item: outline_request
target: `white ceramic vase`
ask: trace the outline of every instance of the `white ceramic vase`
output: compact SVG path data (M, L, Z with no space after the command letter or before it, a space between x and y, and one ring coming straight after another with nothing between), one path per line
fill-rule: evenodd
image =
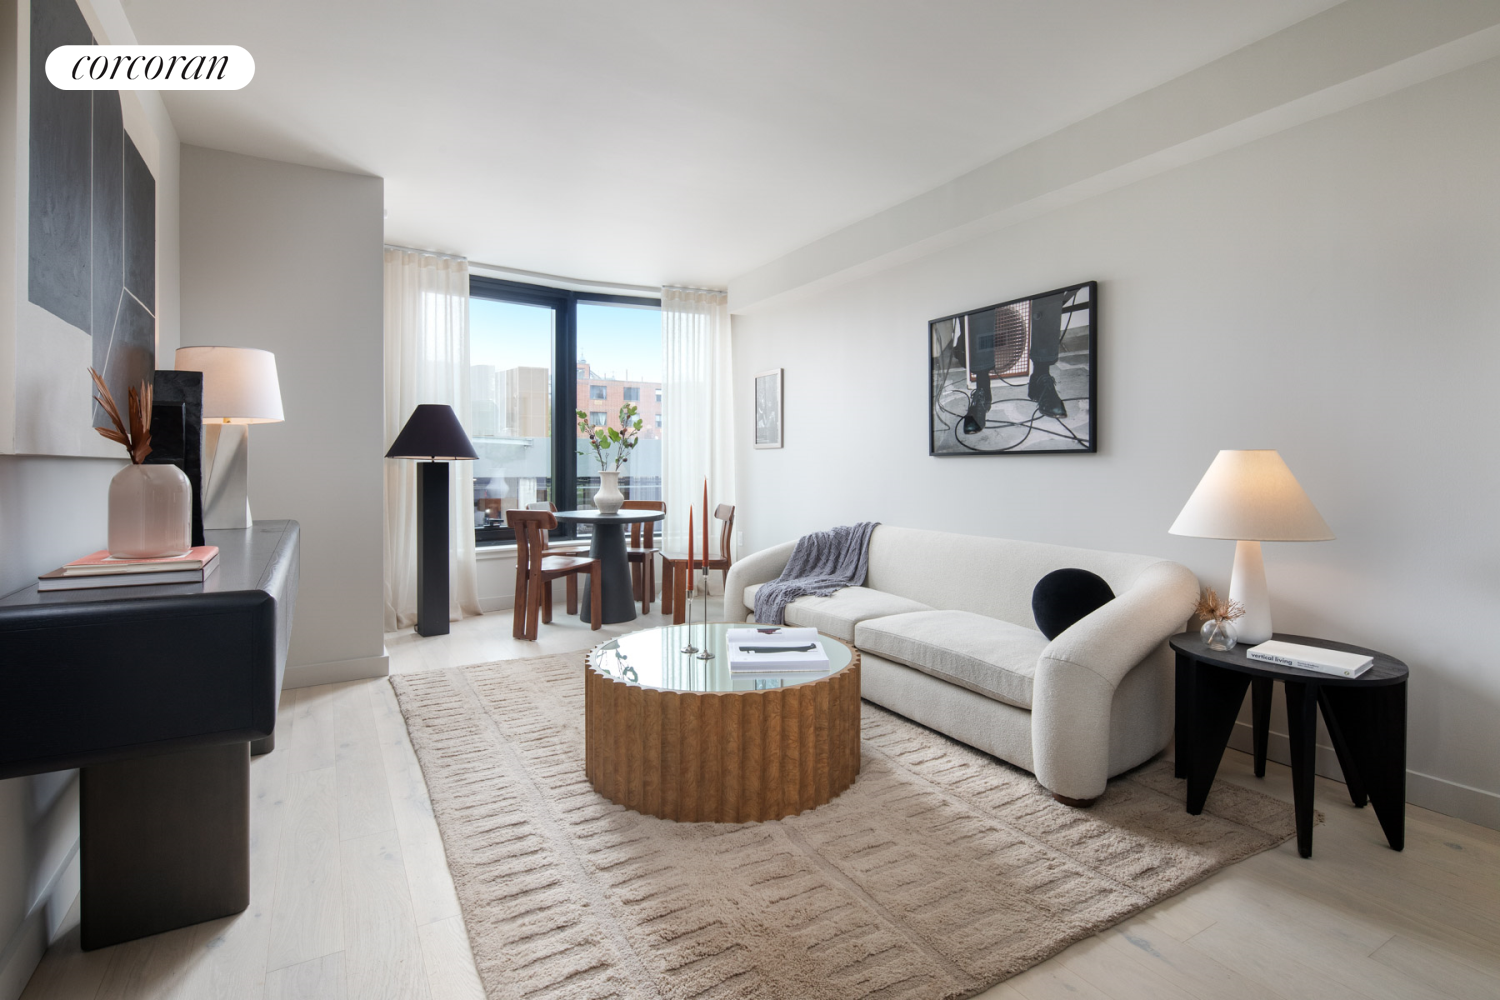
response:
M600 474L601 484L599 491L593 496L594 507L603 514L612 515L618 513L622 506L625 498L619 489L618 482L619 470L601 470Z
M177 466L168 464L147 465L133 464L123 469L112 479L109 491L108 547L111 556L119 558L151 558L182 555L191 548L191 487L188 479Z

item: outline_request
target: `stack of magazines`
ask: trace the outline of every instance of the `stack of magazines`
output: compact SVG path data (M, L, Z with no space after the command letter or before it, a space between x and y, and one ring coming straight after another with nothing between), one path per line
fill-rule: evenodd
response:
M101 550L39 577L38 590L43 592L65 590L201 582L217 568L218 546L198 546L179 556L144 559L118 559L110 556L107 550Z
M831 662L818 639L817 629L779 626L729 628L726 637L730 670L734 672L761 672L828 671Z

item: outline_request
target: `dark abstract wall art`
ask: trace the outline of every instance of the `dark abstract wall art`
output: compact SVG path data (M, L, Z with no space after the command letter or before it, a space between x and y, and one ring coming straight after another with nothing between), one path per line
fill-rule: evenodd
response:
M81 388L79 423L108 426L102 410L91 404L86 367L99 370L116 399L125 399L127 388L151 381L156 361L156 178L127 126L119 91L62 91L52 86L45 76L45 57L59 45L96 43L76 0L31 0L29 32L30 71L4 83L17 90L30 120L15 140L28 154L26 210L13 237L26 262L25 299L63 324L18 306L10 333L18 358L12 441L0 441L0 450L63 454L96 454L88 428L59 430L56 425L75 422L74 407L62 398ZM71 369L86 371L81 381Z

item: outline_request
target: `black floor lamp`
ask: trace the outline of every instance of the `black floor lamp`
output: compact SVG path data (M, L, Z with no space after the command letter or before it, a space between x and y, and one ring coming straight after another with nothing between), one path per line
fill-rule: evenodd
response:
M386 458L423 460L418 463L416 512L417 526L417 633L426 637L449 633L449 461L478 459L477 454L452 408L445 404L421 404L416 407L387 453Z

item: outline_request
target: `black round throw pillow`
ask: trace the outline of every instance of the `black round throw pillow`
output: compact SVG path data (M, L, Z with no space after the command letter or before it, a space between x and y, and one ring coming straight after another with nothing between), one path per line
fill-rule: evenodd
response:
M1115 595L1107 582L1094 573L1078 568L1065 568L1048 573L1037 583L1032 596L1032 608L1035 621L1040 631L1050 640L1090 613L1112 600Z

